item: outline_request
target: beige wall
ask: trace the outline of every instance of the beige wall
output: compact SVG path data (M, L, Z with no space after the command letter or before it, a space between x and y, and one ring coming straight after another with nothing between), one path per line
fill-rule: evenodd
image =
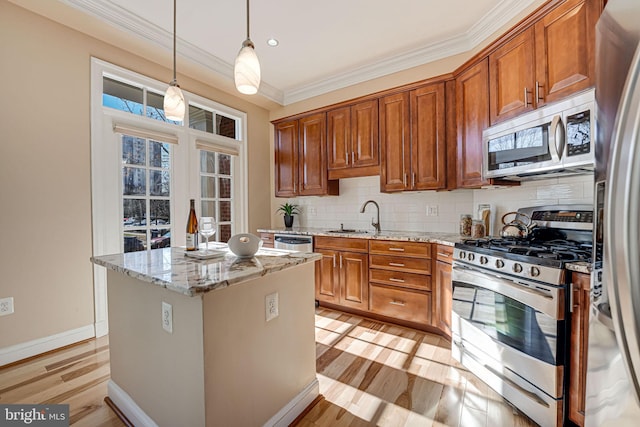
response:
M0 282L0 298L14 297L15 315L0 317L0 349L81 327L93 323L93 293L91 255L90 89L90 60L93 56L161 81L169 80L171 70L27 11L4 0L0 0L0 79L3 83L0 101L0 197L2 205L0 217L0 255L2 271ZM201 82L179 75L181 88L245 112L248 116L249 226L250 231L269 225L270 184L264 177L269 175L271 159L269 152L270 127L267 110Z

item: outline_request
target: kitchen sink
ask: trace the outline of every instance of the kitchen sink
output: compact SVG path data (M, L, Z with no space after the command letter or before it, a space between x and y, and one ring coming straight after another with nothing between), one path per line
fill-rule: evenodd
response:
M364 230L348 229L337 229L335 230L329 230L325 231L328 233L343 234L369 234L369 231Z

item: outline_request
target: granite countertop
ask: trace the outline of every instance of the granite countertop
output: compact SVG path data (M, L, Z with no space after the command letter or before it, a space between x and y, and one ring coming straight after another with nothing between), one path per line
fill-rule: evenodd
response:
M375 235L373 231L361 231L359 230L354 233L332 233L323 228L299 227L295 227L290 229L284 229L280 228L272 229L257 229L258 232L281 234L309 235L314 236L343 237L356 238L422 242L435 243L443 245L453 246L457 243L470 238L461 236L456 233L417 232L411 231L383 231ZM579 261L581 262L570 262L565 264L566 269L587 274L591 273L592 267L590 263Z
M258 232L281 234L309 235L314 236L337 237L371 239L420 242L435 243L445 245L452 246L457 242L461 242L464 238L456 233L417 232L413 231L381 231L378 235L371 231L357 231L353 233L333 233L321 228L299 227L295 227L291 229L284 229L280 228L274 229L257 229Z
M124 274L192 297L205 292L223 288L304 263L313 262L321 258L320 254L297 252L275 249L263 248L252 258L237 258L225 244L209 244L210 248L227 252L224 256L203 260L194 259L185 256L185 249L177 247L92 257L91 262Z

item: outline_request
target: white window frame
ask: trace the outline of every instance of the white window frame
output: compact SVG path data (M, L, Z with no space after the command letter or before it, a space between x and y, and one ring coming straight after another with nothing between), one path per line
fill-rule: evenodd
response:
M114 125L138 128L146 131L175 136L179 142L172 145L171 178L171 198L172 246L185 246L186 235L179 232L186 221L189 209L189 199L196 199L197 212L200 216L200 190L199 151L196 147L196 140L205 142L212 147L219 147L223 150L234 149L239 155L232 156L233 168L233 193L234 233L247 232L248 225L247 114L183 90L186 106L190 103L236 119L236 139L219 136L189 128L188 106L182 126L102 106L103 77L107 76L138 87L145 87L155 92L164 93L169 85L93 57L91 61L91 175L93 256L122 252L122 216L121 143L121 134L114 132ZM95 336L102 336L108 334L106 283L106 268L94 265L94 294Z

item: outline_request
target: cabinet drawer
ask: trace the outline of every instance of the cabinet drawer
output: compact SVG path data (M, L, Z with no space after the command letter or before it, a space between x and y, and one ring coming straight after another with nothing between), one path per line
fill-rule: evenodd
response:
M371 240L369 246L369 252L372 254L411 256L419 257L430 258L431 254L431 245L430 243L395 241Z
M422 274L431 274L431 260L428 258L413 258L384 255L370 255L370 268L376 268Z
M353 252L368 252L368 240L364 239L340 237L329 237L319 236L314 239L315 247L324 249L347 250Z
M273 233L269 233L261 232L260 237L263 243L263 247L268 248L273 248L274 246L274 235Z
M441 245L437 245L436 250L436 257L438 261L441 261L447 263L452 263L453 252L454 248L453 246Z
M370 311L378 314L413 322L427 324L431 324L431 294L429 293L374 284L370 284L369 292Z
M377 269L369 269L369 280L373 282L404 287L412 287L427 291L431 290L431 276L427 275L410 273L405 272Z

